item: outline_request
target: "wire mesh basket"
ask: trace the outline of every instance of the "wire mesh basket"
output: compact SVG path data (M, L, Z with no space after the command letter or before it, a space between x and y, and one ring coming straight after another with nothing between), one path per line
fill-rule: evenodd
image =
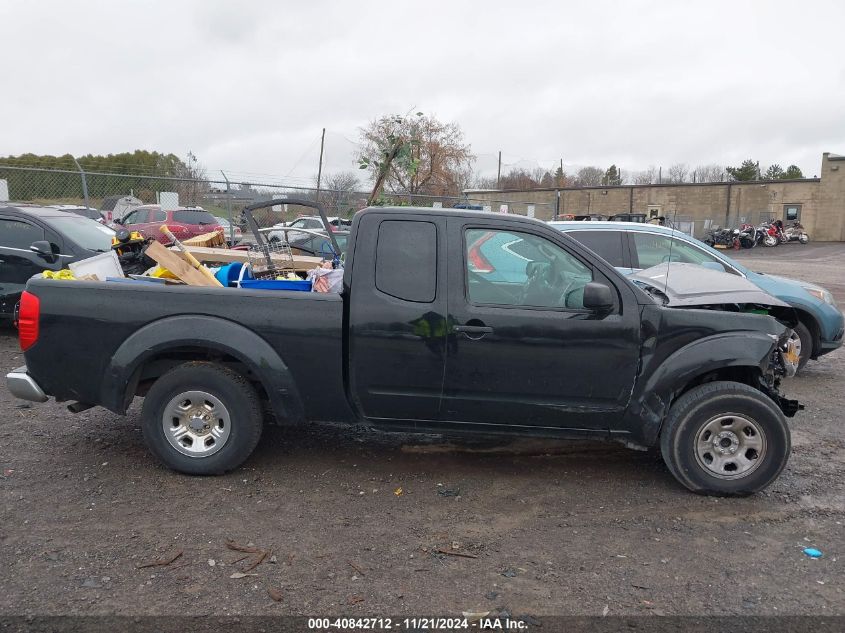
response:
M250 272L253 278L259 280L276 280L282 278L294 278L295 262L290 246L286 241L275 241L269 242L262 240L261 244L251 244L247 253Z

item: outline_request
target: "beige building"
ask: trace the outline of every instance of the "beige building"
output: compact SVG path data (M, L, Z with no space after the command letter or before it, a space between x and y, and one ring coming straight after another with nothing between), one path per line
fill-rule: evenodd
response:
M770 219L800 220L813 241L845 241L845 156L823 153L820 177L790 180L689 184L630 185L574 188L522 190L469 190L465 192L470 203L490 206L493 211L501 211L506 204L508 212L534 216L546 220L567 215L643 213L649 217L664 216L679 223L685 222L698 238L711 226L734 227L744 222L755 224Z

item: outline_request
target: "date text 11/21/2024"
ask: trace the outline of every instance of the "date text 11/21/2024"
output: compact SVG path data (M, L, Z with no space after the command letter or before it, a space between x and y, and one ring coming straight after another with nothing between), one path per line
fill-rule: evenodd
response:
M483 616L478 615L472 618L466 617L457 618L451 617L406 617L402 618L380 617L371 617L355 618L351 617L333 618L308 618L308 629L318 631L345 630L428 630L434 631L461 630L481 630L522 631L528 629L528 623L523 620L507 618Z

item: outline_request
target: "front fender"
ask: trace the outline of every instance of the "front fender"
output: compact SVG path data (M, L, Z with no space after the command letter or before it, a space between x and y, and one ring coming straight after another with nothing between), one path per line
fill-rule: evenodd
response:
M122 343L113 356L105 372L101 389L101 403L110 410L124 415L134 393L127 392L136 373L146 361L168 350L183 347L197 347L221 352L236 358L247 366L260 381L268 394L272 406L279 418L290 424L302 423L305 419L303 403L291 372L280 356L267 342L252 331L236 323L221 318L201 315L168 317L148 324L136 331Z
M639 438L644 445L654 445L675 394L696 379L711 372L731 367L746 367L764 374L768 369L772 352L776 349L777 335L756 331L735 332L719 333L698 339L680 348L664 359L649 374L649 367L645 366L646 377L635 387L626 415L632 435Z

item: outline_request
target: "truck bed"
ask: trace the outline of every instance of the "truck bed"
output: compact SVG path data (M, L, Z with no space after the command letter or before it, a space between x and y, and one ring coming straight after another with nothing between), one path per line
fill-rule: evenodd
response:
M188 324L188 334L180 334L180 344L188 348L193 343L207 345L209 339L220 339L221 353L237 357L239 350L254 363L272 366L272 358L255 357L255 336L259 337L277 353L292 375L308 419L338 419L339 412L350 411L344 397L343 368L343 300L335 294L160 285L151 283L75 282L33 279L27 289L40 300L40 333L37 343L27 351L32 377L49 393L59 399L104 406L120 413L121 406L110 401L108 391L114 384L109 380L121 375L122 357L143 356L154 357L156 349L140 350L136 347L151 338L137 335L152 328L164 328L170 339ZM181 315L190 316L189 322Z

